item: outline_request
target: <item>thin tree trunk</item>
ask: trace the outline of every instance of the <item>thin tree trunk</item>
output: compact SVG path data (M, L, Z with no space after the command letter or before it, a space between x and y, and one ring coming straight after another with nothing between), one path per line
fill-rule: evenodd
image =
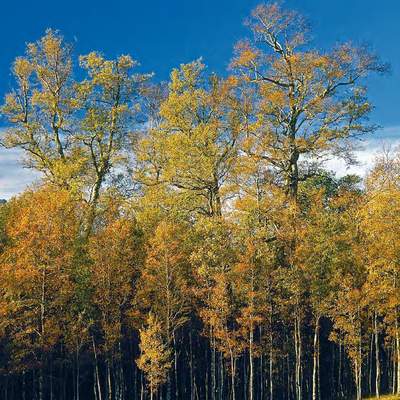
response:
M232 350L230 352L231 370L231 386L232 400L234 400L236 399L235 382L235 377L236 373L235 368L235 361Z
M264 395L264 352L261 352L260 359L260 399L263 399ZM259 329L259 339L261 343L262 341L262 328L260 324Z
M144 398L144 381L143 372L141 375L141 390L140 399L143 400Z
M25 369L22 373L22 400L26 400L26 376Z
M92 342L95 360L95 364L96 380L97 385L98 395L99 400L102 400L102 396L100 380L99 373L98 363L97 352L94 338L92 335Z
M356 382L357 392L357 400L361 400L362 396L362 347L361 349L362 344L361 339L362 341L361 328L361 324L359 327L359 336L358 351L358 355L356 356L355 365Z
M40 364L39 379L39 400L43 400L44 392L43 394L44 388L44 354L43 349L45 334L45 311L46 289L46 269L44 266L42 269L42 278L41 297L40 310L41 338L40 336L41 344Z
M287 399L289 400L291 396L291 382L290 369L290 365L289 354L286 358L287 366Z
M178 358L177 349L175 331L173 334L174 353L174 366L175 384L175 398L178 399L179 399L179 393L178 374Z
M79 349L77 345L76 352L76 396L77 400L81 399L80 398L80 390L79 385L80 387L80 374L79 355Z
M172 373L168 372L167 383L167 389L166 398L167 400L171 400L171 394L172 390L171 385L172 387L171 378L171 374Z
M249 400L253 400L254 398L254 370L253 349L253 344L254 336L252 323L252 321L250 325L249 346Z
M215 400L216 398L216 352L214 340L213 335L213 333L211 333L212 347L212 352L211 367L212 391L212 400Z
M209 364L208 360L209 352L208 348L206 348L205 355L206 365L204 371L205 369L205 400L209 400L209 375L208 371Z
M190 370L190 400L193 400L194 393L193 388L193 352L192 335L192 331L190 331L189 334L189 340L190 348L189 346L190 354L189 366Z
M95 400L99 400L98 397L97 389L96 387L96 383L97 379L96 378L96 373L94 368L93 373L93 388L94 396Z
M223 400L224 384L224 370L223 359L223 355L224 354L220 353L219 362L220 377L219 398L221 400Z
M356 380L357 400L361 400L362 399L361 382L361 365L360 367L359 362L357 359L355 368L356 370Z
M272 322L272 314L270 317L270 339L269 358L269 379L270 399L268 400L273 400L274 389L273 370L273 341Z
M342 398L344 393L343 394L342 373L342 367L343 369L342 360L342 344L340 340L339 345L339 360L338 377L339 393L341 398Z
M368 393L372 393L372 381L373 365L373 361L374 341L374 331L371 335L370 343L369 345L368 364Z
M248 398L248 382L247 367L246 363L247 359L245 357L243 360L243 383L244 387L243 390L244 400L247 400Z
M108 396L108 400L112 400L112 387L111 372L111 368L112 368L110 359L108 359L107 362L107 378Z
M295 354L296 358L295 367L295 376L296 396L296 400L301 400L302 396L302 376L301 372L302 354L302 345L300 327L300 317L296 314L295 321L295 329L294 333L295 339Z
M396 358L395 356L397 363L397 390L396 394L400 396L400 341L399 328L398 324L397 313L396 314L396 321L395 325L396 333Z
M320 316L317 316L316 319L314 332L313 351L313 364L312 385L312 398L313 400L317 400L317 383L319 379L318 375L319 371L319 326Z
M375 361L376 367L375 384L375 388L376 398L380 398L380 360L379 343L378 328L377 315L375 310L374 315L374 327L375 347Z
M43 400L44 380L44 369L43 364L40 368L39 373L39 400Z
M397 364L396 355L396 342L397 341L393 340L393 349L391 353L393 353L389 359L392 359L392 394L395 395L396 393L396 373L397 369L396 368Z

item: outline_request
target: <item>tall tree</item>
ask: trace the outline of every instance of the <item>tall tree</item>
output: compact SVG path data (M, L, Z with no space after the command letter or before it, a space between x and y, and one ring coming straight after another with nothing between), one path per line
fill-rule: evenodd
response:
M246 128L248 139L244 148L252 156L265 160L269 167L276 170L287 193L294 198L297 194L299 181L308 177L310 171L299 171L300 158L315 157L320 160L327 152L344 155L348 153L350 142L346 139L373 131L375 126L364 123L372 107L365 97L364 79L372 72L385 72L386 66L380 63L376 56L365 49L346 44L341 45L329 52L324 52L313 49L309 45L307 24L302 16L296 12L283 9L276 2L255 7L248 24L254 36L253 41L243 41L238 43L232 65L245 85L251 87L255 96L254 107L250 114L252 118Z
M141 355L136 362L140 368L145 374L149 384L150 394L150 400L153 400L160 386L167 381L168 372L172 365L170 350L164 340L161 324L157 320L154 314L150 313L147 319L147 326L140 330L140 341Z
M397 373L394 380L393 391L400 394L400 347L399 316L400 298L399 277L400 272L398 262L400 251L398 237L400 196L399 187L399 164L398 153L393 154L383 154L377 159L374 167L367 178L367 195L366 202L361 212L362 221L361 226L365 236L365 243L367 251L365 260L368 272L368 301L373 313L374 326L376 365L375 376L376 380L375 385L376 396L379 397L381 381L379 349L380 325L385 326L388 337L393 340L394 358L397 365Z
M253 109L246 112L248 122L245 126L246 138L243 145L243 151L251 157L265 162L265 168L272 170L277 175L274 181L284 189L293 209L293 218L289 224L294 232L285 252L286 264L292 267L295 278L294 283L301 283L302 275L293 261L296 243L297 198L299 182L313 175L313 168L300 169L301 156L306 162L323 159L325 154L349 155L349 138L373 131L374 127L364 122L371 109L362 86L362 80L371 72L383 72L386 68L378 62L377 58L366 50L345 44L328 53L319 52L308 47L308 34L304 18L295 12L283 10L276 2L255 7L248 24L254 35L253 41L243 41L238 43L232 65L245 86L254 93ZM296 399L301 400L303 391L302 364L301 290L296 290L298 308L294 308L295 316L294 333L296 356Z
M190 257L196 279L194 291L199 302L198 313L204 325L204 330L210 342L211 350L211 398L215 399L218 392L223 396L221 387L217 388L217 351L229 360L231 379L231 395L233 400L236 395L236 370L237 358L243 351L240 341L239 325L236 320L238 316L238 308L234 286L234 277L232 272L237 260L237 253L235 231L235 226L220 217L199 219L192 234L195 245L192 251ZM220 363L219 369L222 376L224 373L223 368Z
M28 364L39 368L38 385L38 395L40 400L45 398L47 389L45 371L50 355L63 336L62 323L73 288L70 273L74 256L75 242L79 228L79 222L74 201L67 192L49 188L34 192L27 192L20 199L12 201L10 219L6 226L6 232L12 243L1 256L1 287L0 292L4 295L1 300L7 324L3 326L4 332L12 338L12 360L17 369L25 369Z
M40 171L52 182L68 187L72 179L82 177L85 165L85 158L72 139L76 128L74 120L80 104L77 99L73 76L72 46L64 42L63 38L57 31L47 30L45 35L38 41L27 45L26 55L22 57L17 57L11 68L16 81L16 85L12 92L7 94L1 111L7 118L11 125L6 130L5 136L2 142L8 148L16 147L21 148L25 151L27 165Z
M133 289L134 283L137 279L143 258L141 246L141 233L133 220L124 217L122 207L118 199L112 197L105 203L106 211L102 216L102 227L97 229L90 239L88 246L88 252L90 259L90 284L93 288L92 303L98 316L94 322L98 324L92 330L92 339L94 347L97 340L94 329L98 328L100 335L99 340L101 344L99 353L104 357L106 364L106 384L109 400L114 399L115 393L123 392L124 382L123 370L121 361L122 355L122 342L124 333L130 325L128 315L131 309L134 294Z
M151 312L157 315L161 330L167 346L173 351L174 357L175 387L176 394L178 397L178 362L177 335L182 326L187 322L191 304L188 298L189 291L188 287L189 275L188 264L185 259L185 253L182 232L179 226L164 221L160 223L149 243L147 255L138 286L136 300L139 308L146 314ZM171 376L168 376L167 398L171 399Z
M16 82L16 89L6 96L2 111L11 124L2 141L7 148L18 147L25 151L28 165L42 172L51 182L74 191L80 191L90 204L83 228L84 238L88 238L91 232L102 187L112 171L122 159L123 150L134 127L144 83L151 77L147 74L135 74L131 70L139 64L126 54L114 60L108 60L98 53L94 52L80 58L80 64L87 78L80 82L74 79L72 47L56 32L49 30L38 42L28 44L26 56L17 58L12 67Z
M240 130L237 101L234 95L235 80L224 80L214 75L206 77L204 73L204 66L199 60L189 64L185 64L172 72L168 95L160 106L161 123L155 129L151 129L141 142L138 150L140 170L137 177L143 182L149 184L165 183L181 191L189 196L191 209L205 215L221 215L224 189L235 160Z
M80 65L87 72L88 78L78 85L79 97L83 104L82 109L84 113L80 126L78 137L87 153L91 167L91 174L86 174L90 179L88 183L90 208L85 227L86 238L90 235L96 213L96 209L99 199L101 189L113 168L117 167L122 158L124 146L128 144L129 135L133 130L135 121L133 117L139 110L140 105L139 101L144 82L148 80L151 75L141 74L134 74L131 70L139 64L128 55L121 56L114 60L108 60L95 51L85 56L80 56Z

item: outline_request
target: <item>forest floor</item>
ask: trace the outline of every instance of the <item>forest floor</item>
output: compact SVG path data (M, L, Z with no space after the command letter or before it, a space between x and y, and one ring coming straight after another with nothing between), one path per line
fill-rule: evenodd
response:
M384 395L380 396L380 399L385 400L400 400L400 396L396 395L391 395L391 394L389 395ZM377 398L375 397L370 397L368 398L364 399L366 400L372 400Z

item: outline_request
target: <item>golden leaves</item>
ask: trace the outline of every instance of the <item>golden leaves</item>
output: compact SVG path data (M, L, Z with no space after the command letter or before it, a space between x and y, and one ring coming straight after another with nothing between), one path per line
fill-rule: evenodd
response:
M140 329L140 345L141 355L136 361L137 365L144 373L146 377L152 394L158 391L159 386L166 382L169 370L172 366L172 354L164 340L162 334L161 326L154 313L149 313L146 323L146 327Z
M34 70L34 66L32 64L27 58L21 57L17 57L13 65L13 72L19 79L27 81Z
M233 68L249 68L254 67L260 55L260 53L256 48L252 47L248 41L239 41L235 46L235 56L231 62L230 67Z
M10 205L10 215L6 228L10 243L5 252L0 256L1 262L4 267L1 271L0 284L0 292L8 294L0 303L5 302L13 306L8 308L6 318L12 321L13 343L15 347L27 350L26 356L50 351L59 340L63 332L62 325L66 317L59 312L71 300L72 294L71 277L70 273L74 256L74 247L79 228L76 202L68 192L48 187L35 192L27 192L19 198L12 201Z

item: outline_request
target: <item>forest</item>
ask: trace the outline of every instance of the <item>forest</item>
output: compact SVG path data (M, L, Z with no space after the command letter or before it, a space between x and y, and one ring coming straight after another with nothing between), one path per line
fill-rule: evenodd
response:
M12 63L13 85L1 104L1 145L6 149L19 149L24 166L38 172L39 179L22 193L0 204L0 399L9 400L287 400L358 399L400 393L400 152L383 150L365 177L347 175L340 177L325 167L332 157L355 163L354 149L379 127L369 119L373 106L368 99L368 78L387 73L389 66L367 47L344 42L328 50L316 47L309 24L303 15L272 2L255 7L246 21L249 35L235 45L227 72L222 77L208 70L201 58L172 70L169 82L159 82L128 54L110 60L98 50L79 56L58 30L47 30L38 41L26 44L26 52Z

